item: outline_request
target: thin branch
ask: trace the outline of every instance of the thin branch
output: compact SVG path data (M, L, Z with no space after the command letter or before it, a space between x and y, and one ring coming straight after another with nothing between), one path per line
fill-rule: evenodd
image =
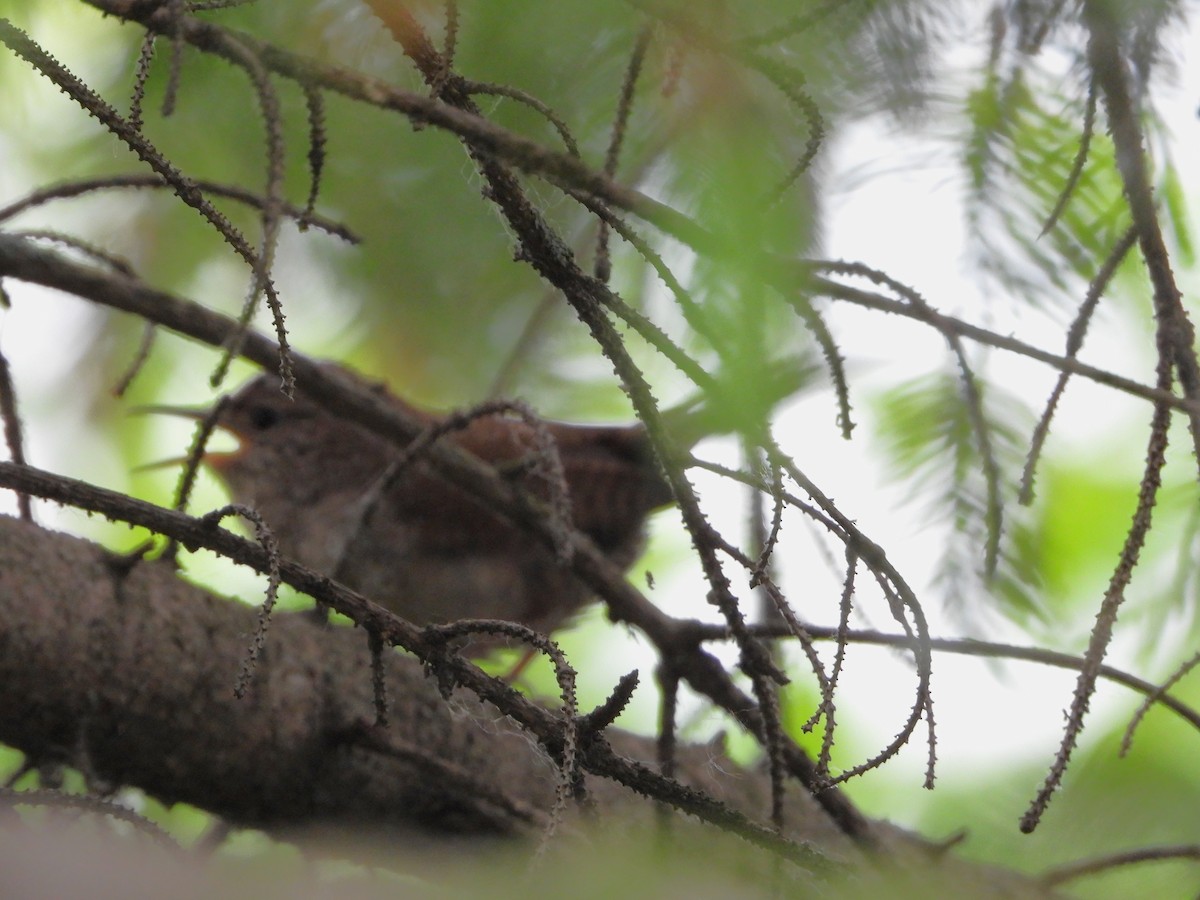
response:
M1053 229L1078 185L1085 167L1094 130L1097 101L1095 81L1089 84L1079 146L1070 171L1059 194L1057 202L1047 218L1039 237L1043 236Z
M820 312L803 291L796 291L783 297L800 318L821 349L835 394L838 408L837 423L844 439L849 440L855 427L851 412L851 405L843 358L831 331Z
M239 699L243 698L253 676L259 657L264 649L271 616L277 600L278 589L281 582L280 567L281 556L278 545L270 528L259 513L255 510L239 504L229 504L200 517L200 522L207 526L216 526L222 519L232 516L238 516L252 523L256 541L267 556L267 582L265 600L260 608L256 626L248 653L244 659L233 690L234 696Z
M239 345L258 307L259 299L265 295L271 314L279 347L279 369L284 393L291 397L295 382L290 363L290 351L283 310L275 291L269 289L278 245L283 201L284 160L283 127L279 101L268 71L253 52L234 41L230 41L231 59L247 73L255 92L264 124L266 148L266 172L263 203L260 216L261 229L260 244L253 272L254 279L239 319L240 330L227 347L209 382L215 388L222 383L233 360L239 354Z
M654 269L660 280L672 293L690 327L706 339L719 355L728 344L719 331L712 328L700 305L672 272L661 255L642 237L603 203L589 195L569 189L567 193L583 205L634 248L641 257ZM652 344L696 384L702 387L711 380L700 366L689 358L682 349L676 347L656 325L649 323L655 332L662 334L662 339L640 324L638 318L647 321L644 316L624 314L621 310L629 307L623 303L610 307L624 320ZM606 298L619 299L616 294L610 293Z
M1152 516L1161 482L1161 472L1165 462L1170 411L1164 405L1156 405L1152 419L1146 465L1139 489L1137 506L1116 567L1106 590L1091 633L1085 657L1086 665L1080 672L1067 716L1067 723L1058 753L1043 784L1021 820L1021 830L1029 834L1034 830L1063 777L1083 727L1083 720L1095 690L1100 668L1111 640L1118 612L1150 529ZM1160 326L1160 386L1168 387L1170 383L1170 364Z
M1134 735L1138 727L1149 711L1154 705L1163 701L1169 690L1200 664L1200 653L1196 653L1189 659L1180 664L1162 684L1156 687L1147 695L1127 726L1121 742L1120 755L1125 756L1131 748Z
M634 91L641 72L646 52L653 33L649 26L644 26L639 33L632 50L621 89L603 169L605 175L610 178L615 177L632 107ZM611 261L609 253L609 225L601 219L597 240L594 270L595 277L604 282L608 282L611 274Z
M125 370L117 380L112 390L112 396L119 399L123 398L149 359L157 333L157 328L152 322L147 322L143 327L141 339L133 357Z
M550 106L527 92L508 85L463 80L463 88L470 94L488 95L505 97L516 101L534 110L545 118L557 132L568 154L574 157L582 158L578 145L568 125Z
M105 189L174 189L173 185L155 174L128 174L99 177L65 182L36 190L25 197L0 209L0 223L29 209L57 199L66 199ZM281 212L299 223L302 229L312 225L351 244L361 243L361 237L342 224L290 204L284 204ZM204 193L236 200L261 210L266 206L266 199L240 187L204 180L198 180L194 183Z
M228 398L222 398L209 409L197 422L189 449L185 455L183 468L180 474L175 493L174 508L181 512L186 511L208 443L216 429L218 419L228 402ZM162 556L169 560L174 560L178 552L178 544L170 540ZM143 407L145 411L153 413L156 407Z
M4 435L10 458L14 464L22 465L26 463L23 435L14 383L6 356L0 351L0 420L2 420ZM19 517L26 521L33 521L30 496L26 492L17 491L16 495Z
M1130 228L1114 247L1089 285L1085 298L1068 331L1066 350L1066 358L1075 359L1082 346L1088 326L1103 293L1122 262L1137 241L1136 229ZM1032 436L1030 448L1023 471L1017 501L1025 506L1032 502L1033 496L1034 475L1049 429L1052 418L1065 389L1071 373L1063 370L1058 378Z
M836 718L835 693L840 676L844 666L845 652L848 644L849 620L853 606L858 560L853 550L847 548L846 555L847 566L839 608L839 620L837 628L835 655L828 686L822 693L822 701L814 716L823 715L825 720L821 749L818 759L818 766L823 773L828 774L835 734Z
M312 217L319 194L326 156L326 132L324 98L319 89L309 83L302 83L301 87L304 93L309 129L309 147L307 155L310 178L310 187L303 213L305 218L301 220L301 230L305 230L308 218ZM288 205L281 202L280 209L286 213Z
M1112 869L1147 862L1157 862L1173 860L1185 860L1200 861L1200 845L1183 845L1181 846L1153 847L1113 854L1056 867L1043 873L1038 881L1047 886L1056 886L1083 877L1100 873Z
M1200 410L1200 404L1178 396L1169 390L1140 383L1109 371L1082 363L1077 360L1045 351L1011 337L1000 334L934 310L918 310L906 303L848 286L831 280L817 279L815 292L865 308L883 311L925 323L943 333L949 332L961 335L982 344L1004 350L1048 365L1056 369L1085 377L1095 382L1154 403L1160 403L1170 408L1190 415Z
M0 808L22 806L64 809L101 816L132 827L135 832L148 837L161 847L179 848L175 838L150 819L114 801L98 796L86 794L69 794L59 790L41 789L14 790L3 786L0 790Z

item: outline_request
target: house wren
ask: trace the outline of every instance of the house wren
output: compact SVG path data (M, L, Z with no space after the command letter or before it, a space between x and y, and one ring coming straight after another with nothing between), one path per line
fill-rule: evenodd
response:
M208 454L204 457L237 502L256 508L273 532L283 554L339 580L416 624L447 623L468 617L515 621L543 634L553 631L591 600L591 592L549 548L438 475L416 454L395 479L383 478L405 451L365 428L325 410L298 390L292 400L281 394L277 378L263 374L230 396L216 423L239 439L237 451ZM673 502L672 493L656 461L643 425L586 426L490 414L472 418L443 436L552 504L565 491L570 520L622 571L632 565L643 547L645 522L650 513ZM792 363L758 372L755 397L738 397L723 413L753 417L796 389L813 367ZM704 436L734 429L712 409L683 405L663 414L677 445L689 447ZM444 423L446 417L414 407L376 386L370 386L411 417L431 427ZM198 417L196 412L159 406L158 411ZM363 384L362 379L338 367L342 375Z
M273 532L283 553L315 570L329 574L416 624L445 623L464 618L494 618L520 623L545 634L557 628L591 599L589 590L550 549L433 472L418 455L382 493L381 477L404 450L362 427L326 411L297 391L293 400L280 393L278 378L263 374L232 395L216 422L240 441L236 452L206 454L205 461L226 485L236 501L257 509ZM547 488L547 458L537 458L539 434L548 435L560 460L571 522L622 570L633 564L643 545L647 515L672 501L672 494L655 461L645 430L639 425L609 427L526 421L493 413L475 419L443 436L551 502L555 488ZM389 396L389 400L419 422L435 426L444 418Z

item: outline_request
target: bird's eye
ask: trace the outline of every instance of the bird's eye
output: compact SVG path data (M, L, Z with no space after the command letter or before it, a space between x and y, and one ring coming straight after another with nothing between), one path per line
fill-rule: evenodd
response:
M250 422L255 429L262 430L269 429L279 422L280 418L280 414L278 410L269 406L262 405L253 407L249 411L249 418Z

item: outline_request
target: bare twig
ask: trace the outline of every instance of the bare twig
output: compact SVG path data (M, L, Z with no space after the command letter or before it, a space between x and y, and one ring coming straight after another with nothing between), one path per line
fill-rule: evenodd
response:
M1039 880L1047 886L1054 886L1086 876L1100 873L1115 868L1146 862L1156 862L1174 860L1185 860L1200 861L1200 845L1183 845L1181 846L1153 847L1113 854L1056 867L1043 873Z
M0 351L0 418L3 422L3 430L10 458L15 464L22 465L26 463L22 431L15 388L6 356ZM16 496L19 515L24 521L32 521L32 507L30 497L26 492L17 491Z

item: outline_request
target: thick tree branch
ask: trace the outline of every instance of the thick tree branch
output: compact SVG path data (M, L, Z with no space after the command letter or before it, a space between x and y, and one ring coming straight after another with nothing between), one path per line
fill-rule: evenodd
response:
M436 629L420 629L334 581L286 559L277 562L281 580L347 616L373 636L372 643L409 649L437 676L438 684L447 690L462 685L512 719L556 755L565 755L568 721L539 705L527 700L502 681L488 676L456 654L448 653ZM273 565L265 549L222 529L210 516L198 519L70 479L0 461L0 485L25 489L34 495L138 525L169 536L190 548L206 548L264 573ZM641 765L619 757L601 736L586 734L578 759L584 770L611 778L647 796L652 796L799 861L815 862L799 847L706 796L673 783ZM865 818L856 837L865 843L872 841ZM246 655L250 653L250 637L243 637ZM236 682L242 684L243 659Z
M168 802L185 801L216 813L237 825L261 827L282 835L336 829L405 829L518 836L536 833L553 801L556 772L538 745L512 722L460 690L449 705L415 660L388 653L386 675L394 702L390 730L374 730L369 648L358 629L323 626L307 614L278 614L244 700L236 700L233 689L253 631L254 608L223 600L187 583L166 563L130 562L83 541L0 516L0 681L0 740L25 751L37 762L66 762L103 784L133 784ZM710 767L714 748L702 747L684 769L698 788L752 814L766 784L739 778L722 785L721 766ZM792 799L796 839L817 842L825 849L801 854L810 866L850 846L811 798L800 792ZM588 792L603 809L635 805L632 792L607 779L591 779ZM622 752L653 759L653 742L615 732L611 741ZM583 750L604 769L607 741ZM654 781L642 781L639 791L654 790Z
M131 562L85 541L0 516L0 740L26 752L34 763L62 762L79 768L99 786L135 785L168 803L187 801L240 826L253 826L292 840L354 837L338 843L343 852L371 853L381 840L452 842L470 834L519 840L537 834L553 801L556 777L551 761L512 722L459 691L448 704L414 659L387 654L387 677L396 700L389 730L370 729L373 705L368 645L356 629L326 626L304 613L277 614L263 659L244 700L234 699L233 687L252 628L254 608L213 596L187 582L165 562ZM889 863L880 870L807 794L789 791L786 839L809 844L808 860L855 867L853 896L861 896L861 879L892 879L896 863L919 883L943 885L976 897L1052 896L1029 878L964 862L881 822L870 826ZM769 786L765 773L740 770L713 745L683 747L676 756L677 777L734 809L754 816L765 807ZM626 827L651 820L657 807L608 779L590 779L593 822L619 817ZM652 759L653 741L610 729L605 736L623 757Z

